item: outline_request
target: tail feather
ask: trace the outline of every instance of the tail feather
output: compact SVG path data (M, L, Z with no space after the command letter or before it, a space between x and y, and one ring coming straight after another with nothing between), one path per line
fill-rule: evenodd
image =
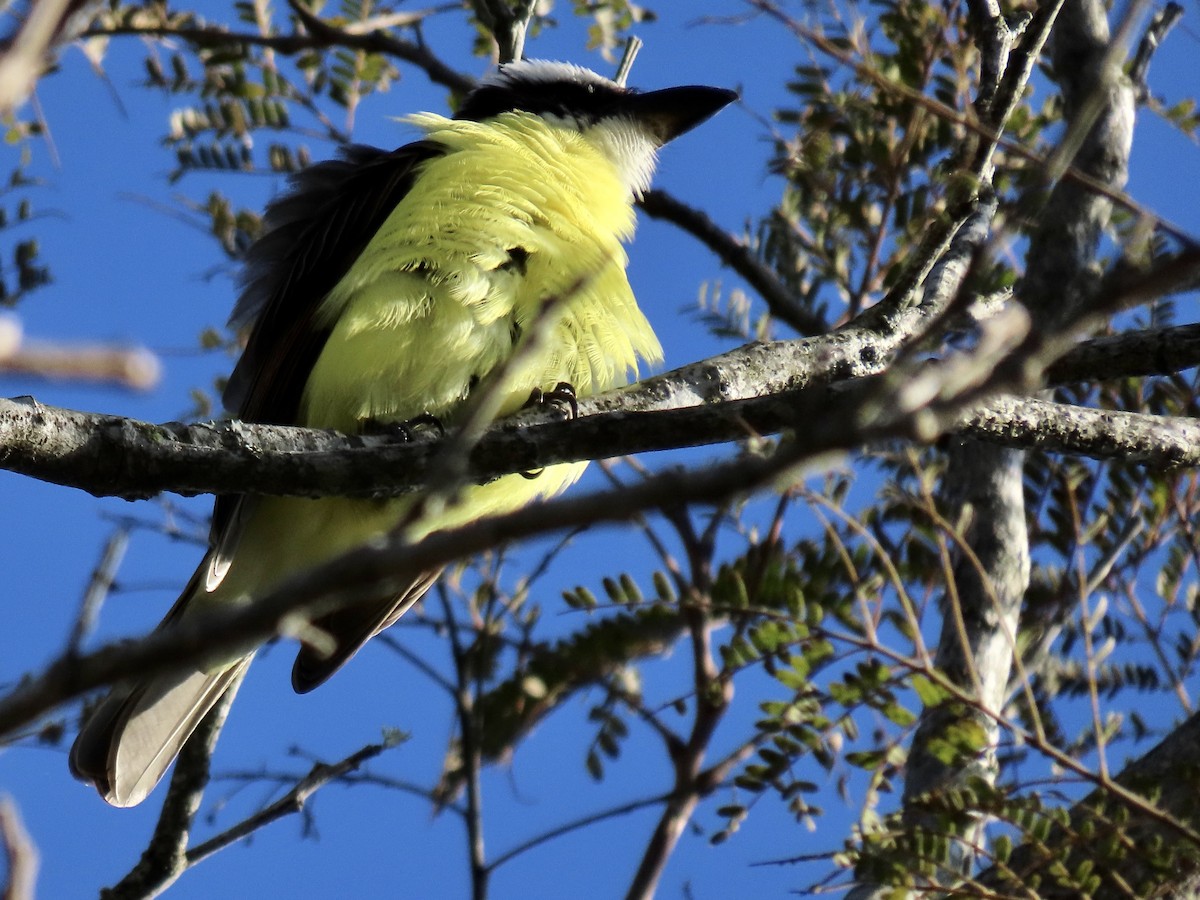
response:
M430 589L442 571L438 568L421 574L406 591L379 604L360 604L330 613L313 621L313 625L334 639L335 651L327 655L310 646L302 646L296 657L292 672L292 683L294 691L302 694L311 691L323 683L344 665L373 637L392 625Z
M253 656L249 655L224 668L210 672L195 670L182 676L178 674L155 679L135 688L114 690L84 725L71 750L70 765L76 777L93 783L106 802L119 807L133 806L141 802L158 783L184 744L203 718L227 691L236 690Z

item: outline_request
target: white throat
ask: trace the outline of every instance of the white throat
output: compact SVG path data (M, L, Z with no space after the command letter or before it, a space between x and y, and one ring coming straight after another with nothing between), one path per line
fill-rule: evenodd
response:
M614 118L603 120L583 130L584 137L598 148L615 166L634 197L641 197L649 188L657 160L658 141L647 130L634 120L625 118Z

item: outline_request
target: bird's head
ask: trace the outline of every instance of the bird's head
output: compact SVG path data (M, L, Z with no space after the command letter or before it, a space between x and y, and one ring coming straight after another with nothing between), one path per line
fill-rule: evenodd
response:
M622 86L586 68L560 62L526 60L505 64L483 79L466 98L454 118L481 122L507 112L524 112L540 116L553 123L577 130L606 154L619 169L633 193L640 195L648 189L658 148L709 118L738 96L733 90L703 86L683 86L644 92Z

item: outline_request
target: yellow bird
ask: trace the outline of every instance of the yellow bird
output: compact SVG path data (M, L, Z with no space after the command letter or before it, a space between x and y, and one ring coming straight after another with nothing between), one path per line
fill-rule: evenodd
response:
M225 404L243 420L360 432L429 415L451 425L474 390L496 391L499 416L519 409L533 394L568 383L581 397L625 384L640 361L659 362L661 349L629 286L623 244L634 235L634 198L648 189L659 147L711 116L735 98L733 91L695 85L641 93L570 64L526 60L502 66L469 94L453 119L427 113L408 117L424 137L393 151L357 146L296 176L289 192L268 206L264 235L248 252L243 292L231 322L251 326L247 345L227 387ZM250 603L281 581L401 526L414 501L226 496L216 500L209 551L163 624L214 606ZM71 751L71 769L115 806L133 806L147 797L207 711L242 679L256 649L246 646L197 667L115 687L83 727ZM293 670L293 687L300 692L314 689L421 597L439 575L435 570L416 580L405 592L321 617L312 624L332 638L334 651L302 645ZM536 477L510 476L462 491L456 502L407 526L413 539L558 493L581 475L583 463L548 467ZM525 345L535 327L550 337Z

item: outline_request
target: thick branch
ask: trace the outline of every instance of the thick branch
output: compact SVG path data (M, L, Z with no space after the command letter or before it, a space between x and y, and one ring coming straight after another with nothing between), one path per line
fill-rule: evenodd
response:
M962 418L958 433L1003 446L1143 464L1152 469L1199 466L1200 461L1200 422L1191 418L1158 416L1087 408L1029 398L1006 397L996 398Z
M1047 369L1047 382L1055 385L1100 380L1113 380L1132 377L1176 374L1200 364L1200 325L1193 324L1125 333L1093 339L1082 344Z
M325 493L364 494L417 484L437 451L429 443L372 450L390 461L391 473L368 473L360 466L367 449L386 442L367 439L337 439L328 434L239 423L222 426L152 426L117 417L83 416L37 405L0 401L0 466L49 481L76 486L100 495L146 497L166 488L188 493L211 491L309 493L320 484ZM475 461L485 457L496 463L491 474L474 467L471 473L476 478L536 469L549 462L609 456L687 444L676 439L687 418L725 417L714 440L731 440L750 434L736 407L718 405L720 401L735 401L881 371L897 347L927 319L921 310L910 310L888 322L888 331L851 328L819 338L750 345L621 390L579 401L580 416L610 411L621 414L587 427L556 461L530 441L539 430L516 431L516 424L530 419L522 415L494 428L474 452ZM673 409L667 418L656 418L657 438L634 425L638 413ZM320 453L337 448L346 451L338 463ZM325 467L339 471L323 476L314 474Z
M1111 51L1105 6L1097 0L1068 0L1064 6L1051 43L1056 78L1060 84L1069 128L1046 176L1055 177L1055 168L1070 166L1111 190L1120 191L1127 181L1135 112L1135 96L1130 82L1119 70L1119 60ZM1111 219L1112 200L1089 185L1064 179L1055 185L1048 201L1037 217L1038 227L1031 238L1025 276L1017 292L1040 323L1065 321L1084 310L1097 289L1091 267L1102 231Z
M1021 603L1029 583L1030 561L1023 498L1023 454L1004 448L968 440L954 442L948 454L949 463L940 489L953 515L969 516L962 536L967 552L956 552L950 580L941 599L943 622L934 664L956 684L968 687L984 711L966 709L950 704L925 709L908 757L903 798L905 824L937 830L939 818L923 810L917 799L962 785L973 776L992 784L998 771L995 755L1000 729L993 714L1001 712L1011 669ZM975 720L988 736L985 749L976 759L946 759L936 751L936 742L966 719ZM948 882L970 870L973 860L970 850L982 835L982 821L972 815L960 825L956 840L948 843Z
M377 437L349 438L330 432L246 423L153 425L123 418L73 412L32 403L0 400L0 468L103 495L146 498L164 490L187 493L369 494L399 492L419 486L440 448L426 439L404 444ZM795 427L802 409L814 403L834 406L841 402L822 387L846 374L863 375L880 364L870 341L835 337L749 346L722 357L579 403L581 418L575 422L547 421L544 413L526 413L492 427L474 451L470 477L481 480L562 462L737 440ZM1192 420L1095 410L1009 397L994 399L959 420L958 431L993 443L1104 458L1122 457L1156 467L1197 465L1200 446ZM1099 339L1080 346L1051 368L1058 381L1172 372L1200 364L1200 325ZM792 382L801 388L753 399L752 388L777 389ZM766 371L759 382L752 373Z

